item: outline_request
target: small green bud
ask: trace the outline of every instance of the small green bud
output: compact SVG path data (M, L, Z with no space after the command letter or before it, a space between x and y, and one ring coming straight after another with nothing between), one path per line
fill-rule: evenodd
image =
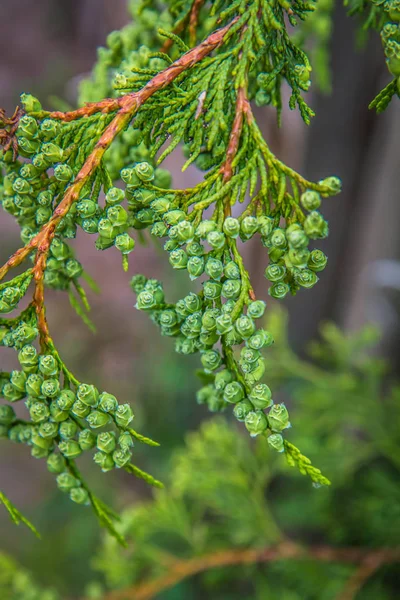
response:
M212 331L202 330L199 337L199 341L202 346L206 349L208 349L215 345L218 341L220 336L214 331Z
M130 237L128 233L122 233L124 234L117 235L115 239L115 246L121 253L125 255L128 254L134 249L135 243L134 239Z
M196 344L196 340L187 338L179 338L176 340L175 351L180 354L187 355L197 352L198 348Z
M225 276L229 279L240 279L241 277L240 271L238 265L233 261L231 261L226 264L224 268Z
M124 191L122 189L115 187L111 187L108 191L106 195L106 201L108 205L116 205L122 203L125 197Z
M36 223L40 226L48 222L52 215L52 209L49 207L39 207L36 211L35 215L35 219Z
M188 261L187 265L187 269L191 280L195 279L203 274L205 267L205 262L204 257L200 256L191 256Z
M308 289L313 287L318 281L318 278L314 271L308 269L304 269L295 273L295 281L300 285Z
M141 181L133 168L126 168L121 170L120 174L122 179L127 185L132 187L133 189L138 187L141 185Z
M241 281L236 279L227 279L222 286L221 295L228 299L236 299L239 297L241 290Z
M38 335L38 331L36 327L32 327L22 322L13 332L13 336L15 343L16 347L21 347L33 341Z
M82 221L81 226L84 231L89 234L99 233L98 232L98 221L94 218L87 218Z
M22 371L13 370L11 374L10 381L11 383L17 391L25 393L27 377L25 373Z
M99 450L105 453L110 454L115 450L116 446L116 437L114 432L103 432L97 436L97 440L96 445Z
M158 187L165 188L169 188L171 185L172 177L170 172L166 169L160 168L158 167L155 171L155 177L154 184ZM154 17L156 17L156 13L154 13ZM142 14L144 14L144 10Z
M194 313L198 311L202 308L203 304L202 299L198 295L193 292L189 292L191 293L184 297L183 301L185 305L186 310L191 313Z
M247 313L252 319L260 318L264 315L266 304L264 301L258 300L256 301L252 301L248 306Z
M308 263L308 268L316 272L322 271L325 267L327 263L328 259L326 255L320 250L315 249L310 252Z
M86 419L92 429L95 429L100 428L104 426L110 421L110 417L109 415L99 411L95 410L93 410L87 415Z
M163 217L164 222L169 226L174 226L178 225L181 221L185 220L186 216L185 212L181 210L177 209L175 210L171 210L165 213Z
M204 297L209 300L214 300L220 297L222 288L222 285L218 283L209 281L205 281L203 289Z
M0 424L8 426L9 425L14 421L15 417L15 413L12 407L8 405L1 405L0 408Z
M43 375L48 376L56 376L58 373L58 364L56 359L51 355L41 355L39 358L39 370Z
M45 119L41 124L40 128L42 137L46 140L50 140L56 137L60 131L60 126L58 122L54 120L50 119Z
M61 410L66 411L70 410L76 400L76 397L73 391L68 389L64 389L62 390L61 390L59 395L57 399L56 400L57 404Z
M226 313L222 313L216 320L217 327L217 331L219 335L224 335L226 334L233 329L233 323L230 314Z
M128 450L134 446L134 442L132 437L130 433L128 431L124 431L126 432L121 433L118 439L118 443L122 450Z
M193 240L194 234L194 228L192 224L185 220L181 220L176 226L176 237L177 241L181 242L189 242Z
M286 235L284 230L280 228L275 228L269 238L270 245L274 248L283 249L285 249L287 245Z
M305 233L303 229L300 226L297 228L292 227L289 231L289 228L287 229L286 234L287 239L291 248L297 249L301 249L307 247L309 240Z
M196 230L196 235L202 239L206 239L209 233L214 232L217 228L217 224L213 221L207 220L203 220L199 225Z
M284 265L276 264L271 264L266 268L265 273L265 275L268 280L272 282L277 282L281 281L285 278L287 273L286 269Z
M254 334L255 330L255 324L252 318L247 315L243 315L236 321L235 326L237 331L240 336L245 339L250 337Z
M202 325L205 330L209 331L213 331L216 329L217 325L217 318L219 317L220 313L217 309L208 309L203 313L202 320Z
M260 434L267 429L268 425L267 419L265 415L262 411L252 411L247 414L245 418L245 425L250 434L251 437L254 437Z
M270 429L274 431L279 432L286 428L290 427L289 416L288 412L284 403L280 404L274 404L268 414L268 425Z
M50 252L56 259L60 261L64 261L70 257L71 252L69 246L64 242L60 239L56 237L53 240L50 247Z
M114 413L118 407L118 402L115 396L106 392L103 392L99 397L99 407L101 410L110 414Z
M49 456L50 450L49 448L42 447L35 445L33 445L31 449L31 455L32 457L37 459L41 459L45 458Z
M275 283L268 291L268 292L271 296L272 297L278 299L282 299L287 295L289 291L289 287L287 284L283 283Z
M223 230L226 236L230 237L231 238L237 238L239 234L240 230L240 223L238 219L231 217L227 217L224 222L223 226Z
M254 386L249 394L249 398L253 405L257 409L262 410L269 407L272 403L272 397L270 388L266 384L260 383Z
M129 404L124 404L119 406L115 414L115 420L118 426L123 428L127 427L132 420L133 420L134 416L133 412Z
M243 337L239 334L235 328L234 328L225 335L225 344L230 347L234 346L235 345L240 345L243 341Z
M101 468L104 473L113 469L115 465L112 456L109 454L98 451L93 457L93 458L96 464Z
M18 360L25 372L30 373L36 371L38 364L37 350L33 345L27 344L19 351L18 356Z
M259 225L257 218L251 216L247 216L241 221L240 226L242 237L246 239L249 239L257 232Z
M31 419L34 423L39 423L44 421L48 419L50 415L49 407L43 402L38 401L31 404L29 411Z
M271 333L265 330L257 330L251 337L246 340L246 345L250 348L256 350L260 350L261 348L271 346L274 341L273 337Z
M90 384L80 384L77 390L77 396L78 400L91 407L97 407L99 398L99 393L96 387Z
M224 390L223 397L226 402L232 403L236 403L240 401L244 398L245 394L242 384L236 381L232 381L225 386Z
M284 442L283 438L281 434L273 434L267 437L269 446L278 452L284 452Z
M57 163L62 161L63 156L63 152L62 148L55 144L50 142L51 143L46 143L41 145L41 151L46 161L51 164Z
M35 137L38 132L38 127L37 122L34 118L27 115L25 115L19 120L17 134L22 134L21 135L30 139Z
M51 417L54 421L58 423L63 421L67 419L69 416L69 412L63 410L58 406L57 401L52 401L50 404L50 413Z
M232 372L227 369L224 369L216 374L214 382L215 389L218 391L223 391L223 390L227 384L232 382L233 378Z
M98 207L97 203L90 199L83 199L76 205L76 209L79 216L84 219L92 217L96 214Z
M310 255L309 249L301 249L295 250L291 248L287 254L283 257L289 269L292 267L305 268L307 265Z
M236 419L241 422L245 421L246 418L248 414L254 410L252 403L247 398L243 400L234 405L233 413Z
M122 227L126 225L128 221L128 213L123 207L119 205L115 205L108 208L106 212L107 218L111 223L113 227L117 228ZM99 233L102 235L100 228L99 229Z
M73 459L77 458L82 452L82 451L78 443L74 440L66 440L59 443L59 450L66 458Z
M54 171L54 175L55 177L58 181L66 183L70 181L73 177L73 173L72 168L65 164L60 164L55 167Z
M197 338L200 333L201 329L201 313L197 312L187 316L181 327L181 332L189 339L193 338Z
M1 393L1 394L6 400L10 402L14 402L20 400L25 396L25 392L21 392L16 389L11 383L6 383L3 387Z
M154 169L152 165L150 163L146 162L140 162L142 163L138 163L134 166L134 170L137 176L140 180L141 181L145 182L150 181L154 179Z
M321 203L321 198L319 193L312 190L308 190L301 195L300 201L304 209L308 211L312 211L316 210L320 207Z
M186 253L183 249L176 249L171 252L169 256L169 261L171 265L174 269L184 269L187 267L188 257Z
M316 211L312 211L306 218L304 222L304 230L307 235L312 239L323 238L327 237L328 233L328 225L320 213Z
M188 243L186 247L186 251L189 257L203 257L205 251L203 245L196 241L191 241L193 242Z
M162 221L158 221L153 224L153 225L151 229L151 233L153 236L161 238L166 236L168 232L168 228L166 224Z
M68 492L72 489L80 486L80 481L74 477L74 476L67 472L62 472L56 479L58 488L64 492Z
M215 250L222 250L224 247L226 243L226 239L225 235L221 232L217 231L211 231L207 236L207 241L211 247Z
M332 176L319 181L319 185L321 185L329 188L329 195L336 195L340 193L341 192L342 184L341 180L337 177Z
M40 144L38 140L31 139L24 137L19 137L18 140L18 147L20 151L22 151L23 155L26 156L30 156L37 153L40 147Z
M245 379L248 385L252 386L256 384L263 376L265 371L265 362L263 358L264 357L260 357L257 363L246 363L246 372L243 363L239 363L245 375Z
M61 438L65 440L71 439L75 437L75 436L78 431L78 426L73 420L69 419L62 422L59 426L59 433Z
M85 418L90 412L90 406L84 403L80 400L76 400L73 405L71 409L71 411L76 417L81 418Z
M48 421L47 422L41 423L39 427L39 435L43 438L47 439L51 439L56 437L58 432L58 424L54 422ZM36 440L33 440L35 444L39 445Z
M42 106L39 100L32 95L30 94L22 93L20 97L23 109L26 113L39 112L42 110Z
M206 372L211 372L217 369L222 363L222 359L220 353L216 350L208 350L203 352L201 356L201 361L204 368Z
M44 397L53 399L54 398L59 395L60 389L60 385L58 380L54 378L53 378L45 380L42 384L41 389L41 393Z
M30 194L34 191L32 187L27 180L26 180L22 178L18 178L14 181L13 186L13 188L16 193L21 195Z
M69 494L72 501L78 504L84 505L88 505L90 502L88 491L81 487L75 487L70 490Z
M47 461L47 467L50 472L54 474L60 474L64 472L66 467L66 463L64 457L60 454L53 453L48 456Z
M206 261L205 267L205 271L209 277L215 280L220 280L220 279L223 274L223 264L221 260L211 257Z
M144 290L138 294L137 299L136 308L139 310L154 310L160 304L158 300L157 295L149 291Z
M158 198L154 200L153 200L150 205L151 208L156 214L161 216L165 214L171 207L171 203L168 198Z
M34 166L41 171L45 171L46 170L48 166L48 162L45 157L43 153L40 152L33 156L32 161L33 166ZM39 150L39 145L38 148Z
M116 468L121 468L128 464L130 462L131 456L131 452L127 449L120 448L120 449L115 450L112 455L113 460L115 464Z
M89 429L85 429L81 430L78 437L78 441L80 448L84 451L92 449L96 444L96 440L97 438L95 434Z
M138 294L143 291L144 288L147 281L147 279L144 275L138 274L133 276L131 280L130 285L134 293Z

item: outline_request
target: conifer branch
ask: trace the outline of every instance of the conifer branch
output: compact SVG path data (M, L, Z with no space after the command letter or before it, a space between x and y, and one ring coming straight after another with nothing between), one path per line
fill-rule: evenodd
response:
M209 54L223 42L225 36L238 19L236 17L227 25L215 31L203 42L185 54L151 80L138 92L132 93L120 98L118 103L119 109L117 114L103 133L89 156L54 212L52 218L30 242L15 252L0 269L0 282L11 268L18 266L34 249L38 248L41 255L47 253L59 222L68 212L74 202L76 202L83 187L99 166L105 152L119 133L128 125L138 110L154 93L170 84L184 71L192 67ZM101 110L114 108L115 104L110 101L110 103L101 103ZM94 107L90 106L86 108L88 115L93 114ZM81 117L81 112L78 117L75 112L71 118L73 119ZM38 269L39 273L43 265L42 260Z
M183 580L210 569L238 565L274 562L284 560L314 560L324 562L335 562L348 564L363 565L356 573L363 569L363 582L378 568L382 565L400 561L400 548L389 548L369 549L354 547L335 548L328 546L316 546L304 547L289 541L285 541L274 547L257 549L228 549L215 552L207 555L186 560L179 560L174 564L169 564L168 573L150 581L125 589L114 591L106 595L104 600L151 600L164 591L173 587ZM348 593L337 600L350 600L355 596ZM369 570L364 566L369 564Z

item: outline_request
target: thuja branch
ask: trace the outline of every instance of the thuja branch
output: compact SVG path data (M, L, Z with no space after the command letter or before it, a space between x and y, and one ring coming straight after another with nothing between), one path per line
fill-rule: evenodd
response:
M304 547L289 541L285 541L276 546L268 548L223 550L207 555L186 560L178 560L174 563L168 565L168 573L153 580L128 588L112 592L105 596L105 600L150 600L162 592L173 587L185 579L211 569L239 565L274 562L284 560L313 560L323 562L333 562L358 565L372 564L375 568L370 573L383 564L395 563L400 561L400 548L380 548L376 549L352 547L336 548L328 546L316 546ZM355 596L347 594L343 596L342 600L350 600Z
M192 67L210 53L222 43L225 36L237 20L236 17L231 23L213 33L197 47L189 51L169 67L157 75L144 86L142 90L125 96L117 102L118 112L96 144L94 149L75 178L74 182L68 189L63 199L56 209L51 219L33 239L24 247L16 251L0 269L0 281L10 269L20 264L35 248L39 248L40 253L46 253L60 221L67 213L73 203L77 200L84 185L92 174L99 166L105 152L119 133L128 125L141 106L156 92L172 83L183 71ZM97 106L91 105L79 111L75 111L65 118L67 121L100 112L115 110L115 101L100 102ZM57 113L58 118L63 118L62 113Z

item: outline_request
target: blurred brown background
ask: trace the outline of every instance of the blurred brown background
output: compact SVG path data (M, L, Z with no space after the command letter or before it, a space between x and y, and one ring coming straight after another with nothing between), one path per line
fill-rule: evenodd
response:
M343 194L326 202L322 209L330 224L330 238L320 246L329 256L328 266L316 288L287 301L290 312L292 341L300 352L316 332L320 320L332 319L342 326L353 330L369 320L379 323L383 332L381 351L391 359L394 370L399 367L400 334L399 319L400 293L400 199L398 179L400 166L400 103L395 99L385 114L377 116L366 107L388 79L378 35L372 34L372 39L363 50L356 50L354 23L345 17L341 3L337 3L332 48L333 93L330 97L314 96L309 99L317 115L307 130L297 114L285 111L282 130L276 128L273 113L268 110L257 110L267 139L279 157L315 181L333 173L343 179ZM189 289L186 275L168 273L166 258L152 247L141 247L132 255L129 274L123 273L117 253L95 251L92 237L80 235L75 244L87 270L101 286L102 295L89 294L93 309L92 318L99 331L95 338L68 307L68 301L62 293L48 293L48 313L55 340L65 360L80 379L90 381L136 406L137 428L162 441L166 449L182 440L184 430L195 427L206 412L194 402L196 359L178 359L172 351L170 340L161 339L146 316L133 310L134 299L127 283L134 271L165 278L170 292ZM51 106L51 96L59 96L74 104L78 80L89 71L96 57L96 47L102 44L108 32L123 25L128 19L124 0L0 0L0 105L12 113L22 92L32 92L40 97L44 106ZM90 546L96 542L95 523L91 520L84 539L79 539L79 523L89 518L54 489L53 478L46 471L44 465L29 458L26 449L3 444L1 448L0 465L1 486L19 506L48 531L69 561L69 567L76 577L87 567L84 561L77 565L69 551L76 542ZM15 550L32 564L45 559L55 569L67 566L49 551L50 545L26 540L24 533L11 528L3 511L0 515L0 547ZM149 492L142 485L127 476L121 486L121 473L107 475L106 497L119 480L117 505ZM257 244L247 244L247 258L259 297L266 297L266 287L263 275L266 258ZM0 212L1 262L19 245L18 230L10 216ZM192 171L184 176L178 172L179 156L168 159L177 186L187 185L197 174ZM1 369L12 369L14 357L5 352L0 355ZM138 449L143 467L154 460L149 450ZM43 501L47 502L53 521L43 518ZM164 467L158 454L155 468L159 475Z

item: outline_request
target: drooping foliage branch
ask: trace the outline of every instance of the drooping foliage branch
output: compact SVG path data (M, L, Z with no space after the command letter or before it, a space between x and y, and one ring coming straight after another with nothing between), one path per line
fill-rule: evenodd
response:
M272 402L270 387L260 381L266 368L261 350L274 342L271 333L255 325L265 311L265 301L256 299L239 245L258 234L271 262L266 271L271 297L280 298L314 286L328 259L320 250L309 248L310 241L326 237L329 227L319 211L321 199L340 192L340 181L334 176L312 183L276 158L263 138L250 103L274 105L280 120L282 104L281 87L285 82L291 90L289 107L298 108L306 124L314 114L302 95L310 86L311 64L303 48L308 35L290 36L314 10L314 3L264 0L207 3L206 1L131 2L134 22L109 36L90 79L81 85L81 108L69 112L45 111L37 99L26 93L11 119L1 112L1 207L16 218L24 246L15 252L0 269L0 280L28 259L34 264L0 285L0 313L12 313L33 286L33 299L17 316L3 317L0 322L0 344L17 351L20 370L1 374L1 396L8 402L0 407L1 436L30 446L33 457L46 458L49 470L57 475L57 485L76 502L91 505L102 523L113 531L113 513L90 491L75 463L81 453L95 448L94 460L104 472L119 467L155 485L161 485L131 462L133 441L157 445L131 428L133 413L129 404L120 404L112 394L98 391L93 384L83 383L67 368L53 342L46 317L45 288L66 290L74 309L90 327L89 306L83 284L94 285L68 243L80 229L97 237L95 244L100 251L114 246L121 254L124 269L128 270L128 256L136 244L131 232L166 239L164 246L173 269L186 269L191 280L200 280L202 288L173 303L166 303L161 282L137 274L131 281L139 309L147 312L165 335L175 338L176 350L184 355L200 351L206 385L199 391L198 400L217 411L232 403L237 420L243 421L252 436L267 435L270 447L286 454L288 461L318 485L330 483L293 444L281 436L290 425L286 406ZM193 163L205 173L202 182L192 188L172 190L170 173L158 166L181 142L186 159L184 169ZM28 420L17 418L11 404L24 399L29 412Z

